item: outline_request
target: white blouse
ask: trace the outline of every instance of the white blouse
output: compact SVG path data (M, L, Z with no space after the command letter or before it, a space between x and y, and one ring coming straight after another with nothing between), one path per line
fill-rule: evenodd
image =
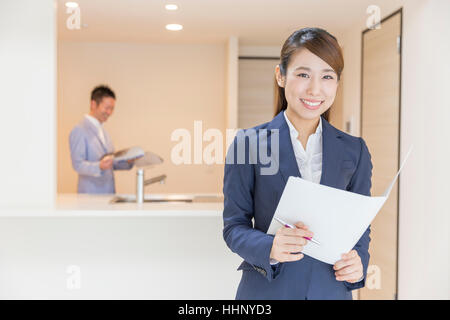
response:
M315 132L308 137L306 148L306 152L298 138L299 133L298 132L288 118L284 110L284 116L289 128L291 140L297 164L302 178L315 183L320 183L322 171L322 121L320 116L319 124ZM270 265L275 265L279 262L274 259L270 259Z
M306 151L300 141L297 139L299 134L293 125L289 120L285 111L284 113L285 119L289 127L291 140L294 152L299 170L302 178L315 183L320 183L322 171L322 121L320 116L319 124L315 132L309 136L307 142Z

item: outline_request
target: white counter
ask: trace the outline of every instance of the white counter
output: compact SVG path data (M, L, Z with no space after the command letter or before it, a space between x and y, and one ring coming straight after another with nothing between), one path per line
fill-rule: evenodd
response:
M60 194L57 198L57 202L54 207L32 207L28 206L4 207L0 207L0 217L74 217L78 216L83 217L126 217L175 216L221 216L223 209L223 202L210 202L198 203L194 202L190 203L186 202L167 202L145 203L141 204L135 203L109 203L113 195ZM207 196L215 196L220 197L220 194L201 194ZM165 196L162 194L153 194L154 197ZM123 195L131 197L134 195Z
M57 203L53 208L19 207L0 209L0 299L233 299L242 273L235 270L243 259L230 251L223 239L222 202L196 203L171 202L165 203L109 203L112 196L100 196L67 194L58 196Z

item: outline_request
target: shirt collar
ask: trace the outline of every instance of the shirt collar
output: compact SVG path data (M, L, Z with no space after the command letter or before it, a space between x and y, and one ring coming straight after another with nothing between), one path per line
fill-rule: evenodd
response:
M100 129L102 126L100 122L94 117L88 114L85 114L85 117L94 124L95 127Z
M290 121L286 115L286 111L283 112L286 121L288 125L291 135L292 135L296 138L297 138L299 133L298 132ZM314 134L321 134L322 132L322 119L323 118L319 117L319 125L318 125Z

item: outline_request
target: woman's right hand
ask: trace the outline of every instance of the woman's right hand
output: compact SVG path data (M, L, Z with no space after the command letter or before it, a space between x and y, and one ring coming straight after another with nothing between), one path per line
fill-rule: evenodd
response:
M275 260L279 262L283 262L296 261L300 260L305 256L300 252L304 249L302 248L307 244L307 240L303 237L313 237L313 233L309 231L308 227L301 222L298 222L295 224L296 228L283 227L278 230L275 235L272 247L270 254L270 258Z

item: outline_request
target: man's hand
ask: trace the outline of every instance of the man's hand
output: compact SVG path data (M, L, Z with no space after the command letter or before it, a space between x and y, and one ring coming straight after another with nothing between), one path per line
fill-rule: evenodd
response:
M353 250L348 253L342 255L342 259L336 262L333 268L336 272L335 271L336 281L346 281L350 283L355 283L359 281L363 276L363 266L360 258L356 250Z
M107 170L112 169L113 165L113 157L111 156L106 156L101 160L99 165L101 170Z

